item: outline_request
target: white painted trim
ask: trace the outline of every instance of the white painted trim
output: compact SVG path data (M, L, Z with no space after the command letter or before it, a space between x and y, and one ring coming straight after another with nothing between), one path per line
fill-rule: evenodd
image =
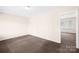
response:
M18 37L25 36L26 35L26 36L30 34L21 34L21 35L14 36L10 37L12 36L5 38L1 39L0 41L7 40Z
M57 43L61 43L58 41L59 42L51 40L50 40L43 37L41 37L37 35L31 34L29 34L27 35L31 35L42 39L51 41Z
M59 21L58 27L59 25L59 39L61 44L61 18L59 17L58 19L59 19L58 23Z
M79 48L78 42L79 44L78 39L78 23L79 21L78 20L79 16L78 18L79 12L78 14L78 9L76 9L76 48Z

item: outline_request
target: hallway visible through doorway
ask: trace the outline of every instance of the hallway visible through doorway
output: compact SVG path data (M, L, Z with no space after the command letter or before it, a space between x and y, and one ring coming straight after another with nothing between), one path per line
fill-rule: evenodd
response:
M69 11L71 12L64 13L61 17L60 22L61 20L61 45L62 51L67 52L72 51L76 51L76 19L75 15L76 15L75 11ZM74 16L73 17L73 15L74 15Z

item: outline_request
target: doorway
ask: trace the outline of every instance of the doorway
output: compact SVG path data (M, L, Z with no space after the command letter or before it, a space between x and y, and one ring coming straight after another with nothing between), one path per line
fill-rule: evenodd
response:
M63 52L67 52L68 53L72 52L76 52L76 13L72 11L73 12L68 12L63 14L60 19L60 23L61 31L61 49L59 49Z

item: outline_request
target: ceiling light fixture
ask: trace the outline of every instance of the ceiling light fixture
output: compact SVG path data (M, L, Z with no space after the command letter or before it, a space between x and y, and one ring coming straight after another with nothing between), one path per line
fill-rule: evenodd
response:
M30 6L25 6L26 11L27 10L30 9Z

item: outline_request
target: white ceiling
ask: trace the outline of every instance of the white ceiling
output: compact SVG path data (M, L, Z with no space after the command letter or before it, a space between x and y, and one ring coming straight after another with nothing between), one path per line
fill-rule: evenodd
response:
M59 10L60 7L54 6L31 6L28 10L24 8L26 7L24 6L0 6L0 12L13 14L15 15L24 16L29 16L41 13L45 13L51 10L54 11ZM61 8L62 8L62 7L61 6Z
M49 11L47 10L51 10L51 7L44 7L38 6L40 7L33 6L28 9L25 9L25 6L0 6L0 12L8 13L13 14L15 14L21 16L29 16L39 13L43 13Z

